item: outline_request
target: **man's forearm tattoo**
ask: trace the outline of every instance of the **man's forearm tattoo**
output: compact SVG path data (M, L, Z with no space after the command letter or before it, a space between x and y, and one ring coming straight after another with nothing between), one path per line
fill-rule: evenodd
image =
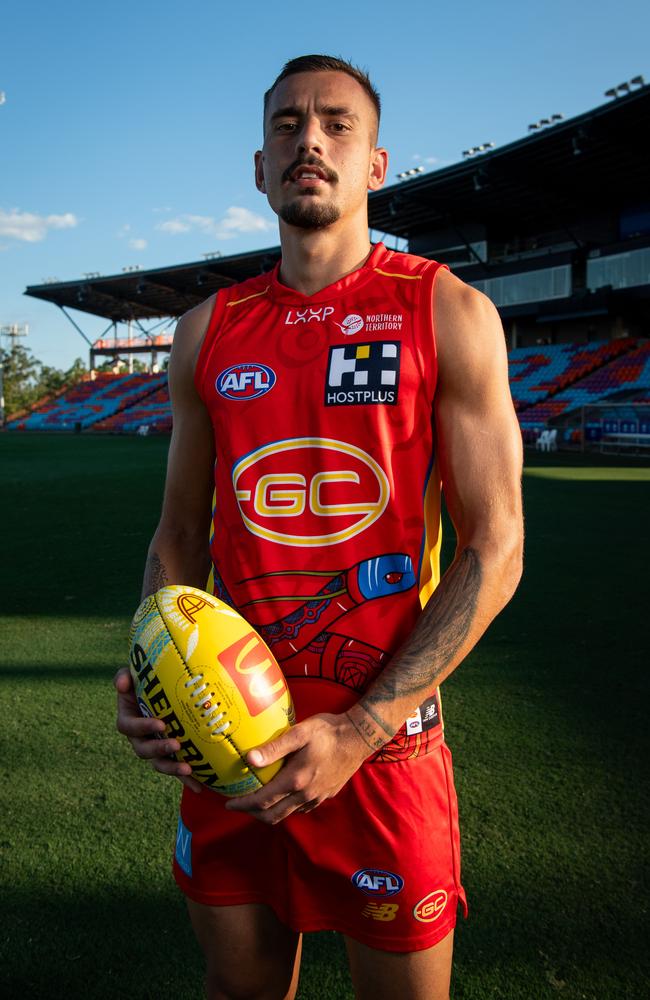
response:
M158 591L162 587L166 586L169 582L165 568L160 558L157 553L153 552L148 557L146 561L142 594L143 598Z
M396 730L385 722L380 709L381 703L408 696L419 696L431 690L439 676L453 659L469 634L475 616L482 575L479 554L473 549L467 547L445 575L443 583L434 591L411 637L373 684L371 690L360 700L360 704L384 731L393 735Z
M374 751L380 750L390 737L390 733L380 733L368 720L359 718L355 719L349 712L345 713L357 732L369 748Z

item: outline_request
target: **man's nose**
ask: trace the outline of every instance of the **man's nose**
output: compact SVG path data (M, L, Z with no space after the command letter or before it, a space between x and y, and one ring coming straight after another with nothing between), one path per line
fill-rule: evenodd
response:
M321 127L321 123L316 115L306 117L297 138L297 152L304 154L314 153L321 156L323 152L323 133Z

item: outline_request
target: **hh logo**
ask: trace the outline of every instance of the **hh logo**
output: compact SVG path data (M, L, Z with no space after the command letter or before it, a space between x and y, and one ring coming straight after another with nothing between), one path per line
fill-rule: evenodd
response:
M281 697L285 690L285 679L279 667L267 648L256 633L252 631L218 654L219 661L225 668L243 696L251 716L258 715Z
M398 399L400 363L400 342L385 341L366 344L353 344L345 346L335 346L330 348L324 401L326 406L353 404L396 404Z
M232 365L220 373L215 382L215 387L218 393L225 398L236 400L249 400L264 395L272 389L276 380L275 371L266 365L253 363Z
M402 890L404 883L403 878L399 875L385 870L367 869L362 869L354 873L351 880L356 887L368 894L389 896L397 893Z
M187 828L179 816L175 852L175 857L179 866L188 877L192 877L191 849L192 837L192 833Z
M299 547L333 545L358 535L381 517L387 505L390 489L386 474L374 459L360 448L342 441L324 438L295 438L270 443L245 456L234 465L232 476L234 489L243 521L250 532L272 542Z
M368 902L362 911L362 916L378 921L386 922L394 920L399 909L399 905L394 903L384 903L380 904L373 902Z
M430 893L426 896L414 907L413 914L416 920L427 923L432 922L438 919L444 911L447 901L447 891L440 889Z

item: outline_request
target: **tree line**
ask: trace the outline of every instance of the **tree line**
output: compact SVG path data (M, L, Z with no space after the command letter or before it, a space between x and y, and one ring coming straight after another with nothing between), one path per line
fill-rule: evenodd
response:
M81 358L77 358L68 369L60 369L44 364L35 357L30 349L18 344L8 350L0 349L0 364L3 370L3 377L5 408L5 420L24 409L29 409L39 401L75 384L89 374L89 370ZM115 359L109 359L97 367L96 371L111 371L115 365ZM148 367L139 360L134 360L134 371L146 371Z

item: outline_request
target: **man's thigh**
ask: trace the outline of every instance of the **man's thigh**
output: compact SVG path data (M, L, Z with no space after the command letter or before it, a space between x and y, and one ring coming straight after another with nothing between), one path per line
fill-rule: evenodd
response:
M301 936L281 922L269 906L255 903L226 906L207 906L188 899L187 904L192 925L206 960L208 1000L237 1000L244 997L248 1000L293 1000L297 989L301 950Z
M454 933L452 929L442 940L430 948L413 952L391 952L374 949L350 938L345 938L351 973L357 1000L448 1000L451 974Z

